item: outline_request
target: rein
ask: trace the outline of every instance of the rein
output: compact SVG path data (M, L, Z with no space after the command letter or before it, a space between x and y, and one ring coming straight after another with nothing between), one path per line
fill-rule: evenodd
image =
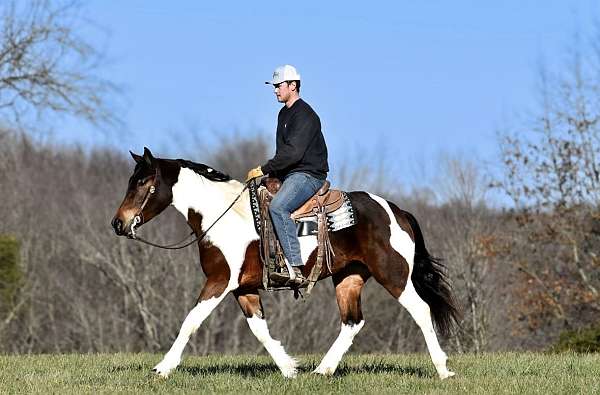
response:
M193 231L181 241L167 245L160 245L146 240L136 235L134 229L137 224L142 222L141 213L148 201L151 195L155 192L156 188L152 185L150 188L139 211L139 214L134 217L134 223L131 228L131 234L127 236L131 239L136 240L149 245L163 249L173 250L182 249L202 240L216 223L230 210L243 194L253 180L247 182L242 190L222 214L200 235L193 240L181 246L177 246L195 233Z

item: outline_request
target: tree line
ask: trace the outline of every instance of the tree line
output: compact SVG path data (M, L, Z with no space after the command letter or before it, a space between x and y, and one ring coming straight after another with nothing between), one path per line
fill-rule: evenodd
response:
M80 149L42 144L21 133L5 133L0 145L0 188L2 195L0 232L5 244L18 249L18 263L1 255L0 288L3 306L0 310L2 347L3 352L60 352L159 351L170 345L189 309L194 305L204 278L195 247L179 251L164 251L114 236L109 223L124 193L134 162L107 149L97 148L88 153ZM473 182L484 182L475 165L457 159L447 163L447 178L454 183L445 203L435 205L416 194L386 196L388 179L365 187L372 192L379 193L415 214L421 224L431 253L444 259L463 317L461 325L447 341L447 347L461 352L515 349L538 349L547 347L563 330L591 324L597 316L599 280L594 258L600 242L600 223L597 216L584 216L581 206L574 218L554 211L500 210L486 206L484 196L474 193ZM326 350L337 336L339 322L333 289L329 281L319 283L310 299L302 304L283 292L264 296L265 311L273 332L296 352L314 352ZM423 339L417 327L390 295L375 282L368 282L363 297L366 325L354 349L364 352L399 352L424 350ZM261 348L250 332L233 297L210 316L190 344L192 352L258 352ZM267 139L229 139L223 147L189 158L239 176L256 161L257 155L268 156ZM167 244L188 234L187 223L170 208L142 229L144 236ZM556 226L566 237L556 238ZM236 161L228 160L235 151ZM568 233L577 226L578 232Z

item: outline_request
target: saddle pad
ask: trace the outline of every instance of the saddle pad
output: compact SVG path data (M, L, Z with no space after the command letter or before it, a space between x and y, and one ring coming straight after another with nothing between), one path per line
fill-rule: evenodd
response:
M343 201L340 207L334 211L327 213L327 226L329 232L333 232L355 225L357 221L351 202L348 196L345 192L341 192ZM298 238L299 237L317 234L317 218L314 214L313 216L305 217L296 220Z

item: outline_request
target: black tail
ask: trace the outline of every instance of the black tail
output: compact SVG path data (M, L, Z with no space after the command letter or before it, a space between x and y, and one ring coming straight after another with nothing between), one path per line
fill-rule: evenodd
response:
M440 259L431 256L425 246L424 239L419 224L413 215L408 212L402 210L410 224L414 233L415 241L415 249L414 264L411 278L414 286L417 293L429 306L436 326L441 335L447 336L458 322L460 318L460 313L456 307L451 288L446 275L446 270Z

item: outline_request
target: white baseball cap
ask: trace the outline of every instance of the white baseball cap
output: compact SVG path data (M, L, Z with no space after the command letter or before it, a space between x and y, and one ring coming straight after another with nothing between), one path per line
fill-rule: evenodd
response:
M273 71L273 76L272 81L267 81L264 83L275 85L281 83L285 81L300 81L301 78L295 67L290 65L284 65L276 68L274 72Z

